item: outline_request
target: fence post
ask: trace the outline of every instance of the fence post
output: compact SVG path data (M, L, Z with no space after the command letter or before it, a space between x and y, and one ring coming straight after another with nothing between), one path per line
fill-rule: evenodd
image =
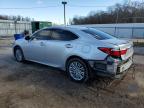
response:
M17 34L17 29L16 24L17 26L17 20L14 21L15 27L15 34Z
M25 30L27 30L26 26L26 22L24 23L25 27Z
M132 26L132 38L131 36L132 40L134 37L133 36L134 32L134 28Z
M114 35L116 36L116 26L115 29Z
M11 32L10 28L10 21L8 25L9 25L9 28L8 26L9 31L8 32L10 36L11 34L10 30Z

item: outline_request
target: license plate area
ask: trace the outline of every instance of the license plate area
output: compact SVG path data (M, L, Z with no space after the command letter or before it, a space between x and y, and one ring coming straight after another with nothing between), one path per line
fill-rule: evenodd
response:
M122 73L123 72L129 68L131 67L129 66L131 66L133 62L132 58L133 57L129 58L129 60L125 63L119 66L118 69L118 73Z

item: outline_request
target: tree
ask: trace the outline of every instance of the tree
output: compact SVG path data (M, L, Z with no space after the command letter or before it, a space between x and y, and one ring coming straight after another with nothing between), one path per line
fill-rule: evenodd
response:
M16 21L14 20L21 21L33 21L34 19L32 17L32 19L28 17L23 17L19 15L15 16L1 15L0 14L0 19L3 20L11 20Z
M131 5L126 4L126 3L122 5L121 4L117 4L113 6L109 7L107 11L103 11L95 12L93 11L88 14L88 16L84 17L77 16L75 17L71 20L71 24L99 24L116 23L140 23L144 22L144 4L136 1L137 2L132 2Z

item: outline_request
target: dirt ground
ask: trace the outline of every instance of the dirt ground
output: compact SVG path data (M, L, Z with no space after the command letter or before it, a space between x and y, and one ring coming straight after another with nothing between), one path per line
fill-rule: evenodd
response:
M85 84L81 84L75 83L69 80L63 71L57 69L31 62L21 63L16 62L12 54L12 49L9 47L4 47L0 46L0 108L144 108L144 56L140 55L134 56L135 66L134 64L135 70L133 73L133 69L130 69L126 76L120 80L112 80L112 79L96 77L93 81Z

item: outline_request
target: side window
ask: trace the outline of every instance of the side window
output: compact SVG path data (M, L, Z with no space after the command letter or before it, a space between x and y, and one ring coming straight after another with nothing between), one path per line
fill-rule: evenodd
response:
M52 35L52 39L55 40L61 40L66 41L73 40L78 38L78 36L77 36L71 32L70 31L62 30L56 29L58 30L53 30Z
M62 31L60 30L52 30L52 39L55 40L61 40Z
M50 40L51 38L51 31L49 30L42 30L38 32L34 35L35 37L35 39L40 40Z

